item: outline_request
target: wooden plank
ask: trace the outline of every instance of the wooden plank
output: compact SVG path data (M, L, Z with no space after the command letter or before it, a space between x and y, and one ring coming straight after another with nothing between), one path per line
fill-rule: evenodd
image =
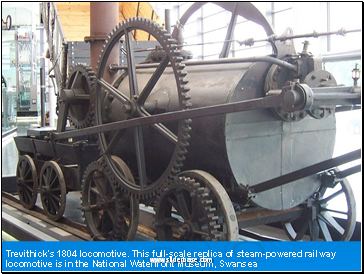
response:
M84 41L84 36L89 36L90 32L90 2L56 2L56 4L62 25L65 34L68 41ZM137 13L138 2L119 2L119 22L121 22L128 18L135 17ZM139 2L139 9L138 16L151 19L153 9L149 3L150 2ZM137 40L142 41L148 41L148 34L144 33L141 31L137 31ZM160 23L158 17L154 12L154 16L153 20Z

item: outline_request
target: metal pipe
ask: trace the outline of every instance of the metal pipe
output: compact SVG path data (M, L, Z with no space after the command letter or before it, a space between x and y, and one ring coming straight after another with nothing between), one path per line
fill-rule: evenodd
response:
M165 9L165 29L170 35L171 33L171 22L170 13L170 9Z
M41 127L44 127L45 125L45 71L44 67L41 67L40 70L40 83L41 89L40 93L41 99ZM44 63L44 59L43 57L42 63Z
M332 105L349 106L361 103L361 87L349 87L343 86L341 87L326 87L312 88L313 94L313 105L315 106L328 105Z
M118 12L119 10L119 2L90 2L90 36L84 38L85 42L90 42L90 64L93 70L96 71L98 60L102 49L107 37L114 27L118 24L119 20ZM111 64L113 63L118 64L119 62L119 48L115 47L112 51L109 56L108 62ZM106 70L104 77L106 81L112 83L116 75L110 73Z
M213 60L194 61L190 61L183 63L187 66L205 65L220 64L236 63L255 62L268 62L293 71L297 71L297 67L294 65L276 58L268 56L260 56L262 57L258 57L236 58L225 58ZM156 68L160 64L140 64L135 66L137 69L152 68ZM119 70L126 69L129 67L125 66L112 66L111 65L110 70Z
M259 109L263 109L275 107L281 107L283 104L282 94L273 96L253 99L239 102L203 107L192 109L182 110L142 117L125 120L91 127L68 132L52 132L53 140L57 140L88 135L91 134L96 134L104 132L108 132L131 127L138 127L151 124L163 123L178 120L219 115L229 113Z

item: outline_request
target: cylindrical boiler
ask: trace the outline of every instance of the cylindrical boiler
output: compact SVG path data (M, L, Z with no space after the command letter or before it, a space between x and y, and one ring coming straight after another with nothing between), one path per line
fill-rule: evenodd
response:
M332 157L335 140L335 118L333 113L324 119L315 119L308 116L296 122L283 121L269 109L258 109L248 111L193 119L191 137L182 170L199 169L208 172L217 178L229 192L239 186L248 187L324 160ZM188 76L192 108L216 105L264 97L265 96L264 83L271 64L264 62L252 63L223 64L213 65L187 65ZM268 209L277 210L292 208L309 198L317 189L320 183L314 175L255 195L250 202ZM164 138L146 127L143 131L147 170L147 177L158 177L163 171L173 153L173 149ZM146 101L146 105L152 106L154 113L175 111L179 109L174 77L171 69L167 68ZM128 165L137 173L136 169L132 134L125 133L120 141L114 153L124 159L129 159ZM104 103L108 110L108 122L119 121L126 118L121 115L122 104L117 100L110 101L107 96ZM156 68L136 70L138 86L142 90ZM128 75L124 72L115 83L123 94L129 96ZM164 124L173 132L176 127L176 123Z

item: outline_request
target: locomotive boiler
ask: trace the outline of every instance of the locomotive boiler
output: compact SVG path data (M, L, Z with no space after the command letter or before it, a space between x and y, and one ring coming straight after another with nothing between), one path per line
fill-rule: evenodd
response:
M132 18L123 22L110 33L100 56L97 71L78 65L70 71L70 77L58 100L59 118L57 130L35 136L17 137L17 145L21 155L17 173L20 198L26 206L33 207L39 190L45 212L55 220L62 218L68 191L80 190L85 222L94 240L133 240L138 224L139 204L145 204L155 210L155 230L158 240L238 240L239 228L280 221L291 240L300 240L307 233L314 240L350 239L355 225L355 203L352 191L345 177L358 171L359 167L342 172L335 168L340 164L360 158L360 150L333 159L336 129L335 112L360 106L361 88L339 86L331 73L322 69L322 60L307 52L307 43L301 52L297 52L293 43L294 34L290 28L280 37L275 35L270 25L255 7L248 3L216 3L220 6L232 12L232 17L241 16L261 26L265 31L273 51L272 55L259 57L227 58L232 29L235 21L231 20L219 60L188 61L181 41L180 28L202 3L196 3L186 12L171 35L151 20L143 18ZM156 45L145 62L137 64L134 57L137 46L132 39L135 32L145 32L156 41ZM329 201L339 194L345 195L344 224L339 223L326 208ZM112 64L110 55L121 42L126 54L126 64ZM116 73L111 82L106 75L111 72ZM65 127L68 117L74 129ZM324 194L339 187L335 195Z

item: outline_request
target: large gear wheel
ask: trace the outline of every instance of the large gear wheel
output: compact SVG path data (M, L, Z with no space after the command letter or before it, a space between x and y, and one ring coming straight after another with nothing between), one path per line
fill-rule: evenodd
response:
M220 227L217 223L218 217L215 208L211 208L212 201L209 197L208 193L205 193L204 188L194 180L187 177L178 177L177 181L162 193L158 199L155 220L155 224L157 239L161 241L170 241L174 240L185 241L211 241L222 240L218 231Z
M177 176L184 176L193 179L200 184L200 186L204 188L205 193L208 193L210 198L212 201L212 205L216 210L216 214L219 218L218 223L221 227L219 231L221 235L221 240L226 241L239 241L239 230L236 213L232 204L229 196L224 188L217 179L210 174L206 172L199 170L189 170L181 173Z
M82 210L84 213L85 222L92 239L98 241L122 240L126 241L133 240L136 233L139 219L139 204L137 200L131 197L127 197L123 196L120 190L111 178L102 159L100 159L89 165L84 174L82 182ZM124 162L119 158L113 156L113 159L127 179L132 180L134 179Z
M95 74L91 67L78 64L71 69L69 79L66 85L66 89L71 89L77 95L89 95L83 100L79 100L71 104L70 104L68 113L71 124L77 129L88 127L93 125L94 107L94 96Z
M96 86L95 111L96 124L101 125L124 120L150 116L164 111L153 109L153 102L151 98L155 92L154 87L160 83L162 77L172 77L176 83L175 87L170 87L170 91L166 91L165 100L169 100L171 93L175 92L177 110L184 110L190 107L186 76L184 69L185 65L181 63L182 58L175 42L167 32L154 22L148 19L138 17L128 19L115 28L110 34L99 59ZM111 172L125 193L142 200L146 200L154 197L166 187L180 171L187 150L191 119L168 123L161 123L135 127L98 134L100 150ZM138 82L137 68L133 57L134 53L133 36L134 32L146 32L158 43L161 49L166 53L151 75L149 79L144 79L145 85ZM108 57L115 46L119 46L120 41L124 41L127 55L127 68L122 73L120 78L127 86L122 90L118 86L121 82L109 83L105 80L104 75L109 69ZM111 159L111 152L127 160L128 165L132 171L135 179L136 185L124 180L120 175L117 168ZM156 150L154 140L159 138L164 145L163 152ZM153 167L157 163L161 163L159 169Z

